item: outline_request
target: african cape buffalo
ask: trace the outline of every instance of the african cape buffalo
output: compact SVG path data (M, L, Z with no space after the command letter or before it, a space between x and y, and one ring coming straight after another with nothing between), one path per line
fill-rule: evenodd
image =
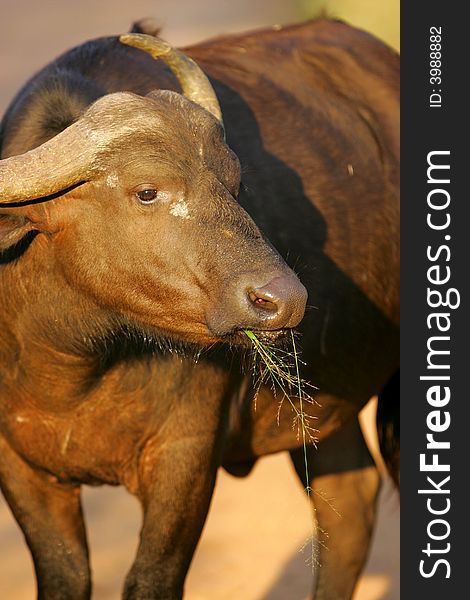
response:
M292 410L284 401L277 424L278 399L269 385L260 388L254 410L255 387L242 358L251 345L242 330L251 329L263 340L278 344L299 324L303 379L319 388L308 410L318 432L318 448L308 447L312 489L335 499L341 518L324 502L316 501L316 519L329 536L327 551L321 546L315 599L348 599L366 559L380 478L361 435L356 415L372 395L379 394L379 424L385 457L397 477L398 327L399 316L398 191L398 56L375 38L339 22L318 20L299 25L215 39L178 52L148 34L155 33L147 23L135 24L134 37L97 39L65 53L30 80L14 99L1 124L0 199L0 481L3 492L25 536L34 559L40 599L89 599L91 587L85 529L80 502L80 484L123 485L142 502L143 520L139 549L124 586L124 599L181 599L185 576L204 523L219 465L236 475L246 474L259 456L289 450L300 477L304 477L301 442L292 426Z

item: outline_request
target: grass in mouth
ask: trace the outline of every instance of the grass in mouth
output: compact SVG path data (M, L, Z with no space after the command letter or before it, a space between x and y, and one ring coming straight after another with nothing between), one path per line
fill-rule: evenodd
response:
M313 490L310 485L310 478L307 449L307 444L312 444L316 447L318 429L314 428L312 422L316 418L305 412L305 404L316 404L313 394L316 389L313 385L301 378L300 369L302 362L299 357L299 352L295 340L294 332L290 330L291 348L286 350L277 346L263 342L250 330L243 330L251 342L253 347L255 358L253 362L253 376L255 384L255 408L258 393L262 385L269 385L278 401L277 419L279 424L281 410L285 400L289 403L293 413L293 427L297 432L297 439L302 442L306 485L305 489L311 509L312 521L312 536L303 547L310 546L312 568L318 564L318 554L317 543L321 543L315 534L318 530L315 514L314 504L311 497ZM318 531L322 534L326 533Z

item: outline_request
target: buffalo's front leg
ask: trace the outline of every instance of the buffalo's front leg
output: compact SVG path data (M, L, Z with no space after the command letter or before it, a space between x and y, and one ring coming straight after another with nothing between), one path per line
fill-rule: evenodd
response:
M318 449L308 447L308 457L316 519L318 524L319 548L319 565L317 571L314 600L347 600L351 598L356 583L366 561L375 518L376 502L380 481L379 475L363 438L358 421L355 419L342 429L319 444ZM290 453L298 474L305 485L305 472L303 452L300 448Z
M154 464L153 482L146 490L142 499L144 514L140 542L135 562L126 579L124 594L125 600L176 600L182 598L184 580L206 517L215 481L216 466L211 464L206 447L181 443L179 448L171 445L164 449Z
M90 577L86 536L80 501L80 487L60 484L49 475L34 470L21 459L0 436L0 486L13 513L23 532L32 554L37 578L38 596L39 600L87 600L90 596Z
M136 559L126 579L123 597L127 600L176 600L182 598L184 581L209 508L220 459L222 440L224 434L222 398L215 393L218 387L216 377L203 377L201 381L194 372L193 381L187 382L182 393L184 399L171 401L171 410L166 417L164 429L148 441L140 459L139 468L138 496L143 508L143 524ZM199 371L204 375L203 365Z

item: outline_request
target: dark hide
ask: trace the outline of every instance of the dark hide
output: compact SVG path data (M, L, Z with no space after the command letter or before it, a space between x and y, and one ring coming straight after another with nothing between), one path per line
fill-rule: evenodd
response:
M238 165L223 143L211 120L186 102L170 104L162 95L155 106L163 129L110 157L114 173L127 182L134 177L157 147L171 157L152 177L166 180L171 191L177 169L191 191L197 222L131 215L104 180L84 184L49 201L18 208L0 208L1 289L0 346L0 483L33 553L41 598L88 599L90 591L88 559L78 491L81 483L124 485L141 500L144 515L139 551L125 584L125 599L181 599L185 576L206 516L218 467L243 475L259 456L289 450L301 476L301 443L292 427L292 413L285 401L277 424L278 403L268 387L260 389L255 412L250 374L243 375L243 342L221 318L236 291L233 283L247 277L291 277L272 245L309 290L307 312L300 326L304 378L318 387L317 404L307 407L318 429L318 449L310 448L312 487L337 500L342 520L320 501L316 515L329 534L328 552L321 552L315 599L349 599L367 556L379 479L357 424L357 414L370 398L386 389L387 410L380 413L388 423L395 418L398 399L387 384L397 370L399 338L398 173L398 56L374 38L338 22L316 21L291 27L217 39L184 50L207 72L220 100L228 145L240 159L242 174L238 203L250 214L250 220L233 198L238 190ZM17 155L45 141L79 117L102 94L125 90L142 96L157 88L180 90L166 66L112 38L103 38L69 51L34 77L15 98L1 125L2 157ZM208 180L189 175L194 165L192 136L203 144ZM155 263L147 246L134 256L131 240L173 250ZM229 335L207 332L207 314ZM126 223L135 228L128 240Z

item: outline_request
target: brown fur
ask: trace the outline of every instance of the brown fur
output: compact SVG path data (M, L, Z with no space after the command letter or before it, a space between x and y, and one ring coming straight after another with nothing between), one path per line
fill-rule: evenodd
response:
M317 404L308 408L319 428L319 450L312 453L312 484L340 497L342 521L322 508L318 514L334 541L322 555L316 600L349 598L367 555L379 479L356 422L357 413L371 396L382 391L398 366L398 56L375 39L338 22L318 21L296 26L217 39L185 50L209 75L220 99L229 145L241 160L242 178L238 205L239 167L211 117L184 99L162 93L147 98L162 126L134 132L123 146L108 154L99 177L47 201L18 208L1 208L0 242L7 251L1 266L0 377L1 485L33 553L41 598L89 598L90 588L86 545L77 495L80 483L122 484L141 500L144 518L139 551L125 584L124 598L181 598L189 564L206 516L218 466L241 472L261 455L290 449L297 465L299 444L286 402L277 423L277 402L269 388L261 388L255 413L252 384L242 370L239 357L219 345L200 353L227 333L234 344L243 343L234 330L244 327L270 328L266 318L235 303L239 290L255 283L260 288L279 277L294 282L292 273L263 235L298 273L309 292L309 307L302 323L303 377L318 387ZM126 90L143 96L156 88L179 89L165 67L113 38L98 40L66 54L40 73L17 96L2 123L2 157L19 154L42 142L83 112L97 94ZM138 206L134 191L145 183L165 191L175 207L182 189L191 220L170 213L165 204ZM57 117L53 122L42 117L54 97ZM57 102L60 72L68 72ZM71 91L66 82L79 82Z

